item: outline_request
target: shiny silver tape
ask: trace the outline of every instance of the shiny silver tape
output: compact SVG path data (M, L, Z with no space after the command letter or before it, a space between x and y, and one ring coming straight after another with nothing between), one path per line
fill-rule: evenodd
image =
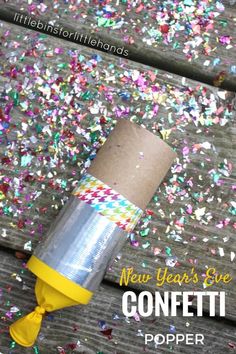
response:
M100 283L111 259L116 256L124 244L127 238L127 233L121 229L113 222L101 215L93 208L75 196L71 196L69 200L62 209L49 231L44 241L37 246L34 255L55 270L74 282L91 291L96 290Z

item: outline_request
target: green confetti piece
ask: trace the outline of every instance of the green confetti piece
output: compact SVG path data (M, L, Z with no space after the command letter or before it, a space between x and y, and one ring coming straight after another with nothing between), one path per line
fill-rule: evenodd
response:
M81 95L81 98L85 100L88 100L92 98L92 95L90 91L87 91Z
M64 95L67 93L68 89L68 85L65 83L64 82L61 86L62 92L63 90Z
M56 66L61 69L64 69L68 68L68 63L61 63Z
M183 10L182 6L178 6L177 8L177 12L183 12Z
M178 182L183 183L185 181L184 177L178 177L177 180Z
M9 96L13 99L14 105L14 106L18 106L19 104L19 96L18 92L14 91L11 91L9 94Z
M14 349L16 346L16 342L12 341L11 341L10 345L10 349Z
M151 221L152 216L150 215L146 216L148 217L143 218L143 222L146 223L144 222L149 222L150 219Z
M105 18L101 17L99 18L98 19L98 26L101 27L112 27L116 25L116 22L110 19Z
M235 209L232 205L232 207L230 207L228 211L233 215L236 215L236 207Z
M43 127L39 124L37 123L35 126L36 131L39 135L42 131Z
M140 232L140 236L143 237L144 237L148 236L150 229L148 228L144 230L141 230Z
M97 141L98 141L99 135L99 133L95 132L91 132L93 133L90 133L91 142L93 143Z
M42 34L42 32L39 36L39 39L46 39L47 37L47 35L46 34Z
M60 134L61 133L57 132L53 134L53 139L56 144L58 144L58 143L60 139Z
M39 347L35 346L33 348L35 354L39 354L40 353L38 348Z
M173 47L175 49L179 49L181 47L179 42L174 42Z
M166 247L165 250L165 251L168 256L172 256L172 251L170 247Z
M148 264L147 262L143 262L142 265L143 268L145 268L149 265Z
M62 188L66 188L67 184L67 181L65 180L64 179L61 183Z
M10 207L5 206L3 209L5 215L10 215L11 214L10 209Z
M220 178L220 174L218 173L214 173L213 176L213 180L216 184L218 182Z
M226 20L220 20L219 22L221 26L225 28L226 26L227 28L228 22L227 20Z

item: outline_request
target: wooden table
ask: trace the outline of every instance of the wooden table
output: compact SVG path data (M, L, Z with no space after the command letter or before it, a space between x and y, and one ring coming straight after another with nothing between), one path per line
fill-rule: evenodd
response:
M129 284L128 288L118 286L122 268L133 267L136 272L154 274L157 269L168 266L171 273L190 272L193 267L202 276L209 267L215 267L219 273L229 273L235 278L235 243L233 201L233 187L235 172L231 166L235 161L235 62L236 10L228 2L218 16L210 21L213 27L205 30L205 41L194 50L186 49L188 40L197 41L197 33L179 31L178 44L175 49L173 40L165 44L162 39L154 41L150 29L156 27L156 20L150 16L154 8L137 6L132 9L127 2L119 1L114 6L117 16L113 20L121 24L121 28L97 26L99 5L90 8L88 3L68 5L59 0L53 7L50 1L30 6L27 1L2 3L0 12L1 22L0 90L2 107L6 104L5 93L14 101L9 131L1 136L0 159L1 214L0 223L0 291L1 325L0 353L57 353L61 352L104 353L195 353L200 349L185 345L144 346L144 333L169 333L173 331L205 334L205 345L202 351L210 353L234 352L236 347L235 306L236 294L235 283L213 285L210 290L226 291L226 317L209 317L209 303L204 301L204 317L182 318L180 308L178 317L127 319L122 315L121 300L123 292L128 289L138 293L143 290L156 291L193 290L192 285L167 284L158 289L154 281L147 284ZM35 306L33 277L25 268L25 262L39 241L43 239L51 223L69 196L75 183L86 167L87 158L105 139L116 120L122 118L129 119L158 134L177 151L178 158L151 202L145 215L127 244L108 270L103 283L89 306L58 311L46 317L36 348L23 349L11 342L7 328L14 319L29 312ZM34 16L42 21L55 21L66 30L76 30L117 46L125 45L129 52L129 59L33 31L12 23L15 11ZM51 76L55 82L53 94L60 96L57 105L52 106L47 89ZM73 49L80 57L80 66L71 68L70 64ZM65 117L62 125L61 115L53 122L50 117L58 106ZM79 78L83 93L73 90L73 76ZM25 111L28 98L38 122ZM33 158L28 162L22 159L25 150ZM55 144L57 133L61 134L69 134ZM203 279L193 289L203 290ZM220 73L224 79L219 88L212 83L219 85ZM27 89L26 77L34 84ZM65 152L74 150L76 158ZM31 145L24 144L34 135ZM75 124L75 106L79 113ZM13 94L19 89L22 93L18 97ZM228 44L221 43L223 34ZM109 331L101 331L104 324ZM26 85L20 90L18 83ZM9 190L5 189L8 177ZM61 77L66 91L60 84ZM210 51L207 56L203 49ZM50 168L48 161L53 158ZM67 106L62 104L66 98ZM13 185L17 192L13 194Z

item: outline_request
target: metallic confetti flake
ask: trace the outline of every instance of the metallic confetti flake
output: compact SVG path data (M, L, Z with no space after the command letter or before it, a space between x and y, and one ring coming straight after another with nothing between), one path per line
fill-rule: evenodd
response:
M27 241L24 245L24 250L31 251L32 251L32 241Z

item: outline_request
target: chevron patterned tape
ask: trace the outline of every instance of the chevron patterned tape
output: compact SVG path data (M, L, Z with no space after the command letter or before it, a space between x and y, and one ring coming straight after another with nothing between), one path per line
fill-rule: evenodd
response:
M78 185L72 194L76 196L81 200L90 205L99 213L115 223L121 228L127 232L131 232L135 226L142 215L143 211L125 198L121 195L108 186L101 181L89 174L83 176Z

